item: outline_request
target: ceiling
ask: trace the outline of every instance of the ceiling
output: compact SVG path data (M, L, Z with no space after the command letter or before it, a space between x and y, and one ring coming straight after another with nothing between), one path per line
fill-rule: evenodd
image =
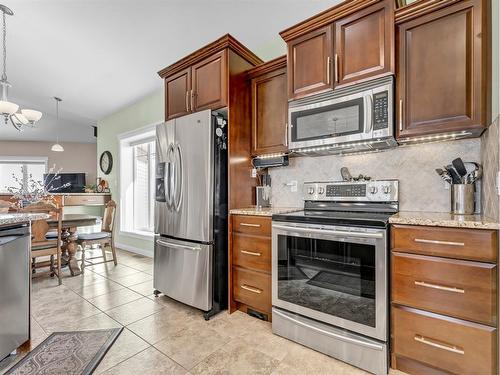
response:
M94 141L91 130L96 121L160 89L163 84L155 72L228 32L266 61L285 53L285 44L278 35L279 31L334 5L341 0L0 0L14 11L14 16L7 19L8 77L13 86L10 91L10 99L27 108L41 110L44 114L38 130L30 129L20 134L0 122L0 139L53 140L57 128L63 141ZM54 119L55 111L54 96L62 97L59 124Z

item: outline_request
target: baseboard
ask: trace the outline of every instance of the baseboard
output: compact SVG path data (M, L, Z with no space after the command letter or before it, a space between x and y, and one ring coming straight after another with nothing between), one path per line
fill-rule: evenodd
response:
M115 246L118 248L141 255L153 258L154 254L152 250L146 250L142 248L139 248L132 246L120 243L115 243Z

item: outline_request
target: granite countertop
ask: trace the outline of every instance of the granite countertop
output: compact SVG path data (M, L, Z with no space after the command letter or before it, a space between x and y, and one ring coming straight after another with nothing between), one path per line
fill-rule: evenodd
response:
M50 215L43 213L8 213L6 214L0 214L0 226L27 222L35 220L47 219L50 218Z
M423 212L417 212L401 211L389 218L389 222L392 224L403 224L410 225L431 226L478 229L500 229L500 222L488 218L481 215L457 215L449 213Z
M230 210L230 214L244 215L253 216L271 216L275 214L283 214L293 212L300 211L304 208L277 207L264 207L260 208L254 207L244 207L246 208L232 209Z

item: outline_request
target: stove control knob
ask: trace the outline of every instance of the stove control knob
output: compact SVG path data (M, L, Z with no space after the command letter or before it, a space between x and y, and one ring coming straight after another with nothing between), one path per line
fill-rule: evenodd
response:
M309 195L313 195L315 192L315 188L313 187L309 187L308 189L308 193Z
M319 187L318 190L318 194L324 194L325 190L324 187Z
M378 192L378 188L375 186L371 186L369 190L371 194L376 194Z
M391 187L389 186L385 186L383 187L383 191L385 194L389 194L391 191Z

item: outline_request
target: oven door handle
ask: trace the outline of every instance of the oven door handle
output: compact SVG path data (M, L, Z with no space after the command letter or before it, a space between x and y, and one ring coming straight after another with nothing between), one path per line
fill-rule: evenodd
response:
M378 350L382 350L382 346L374 343L373 344L365 341L358 340L354 338L348 337L329 331L324 330L318 327L313 326L304 322L300 321L282 313L276 309L273 309L272 313L280 316L280 317L290 321L305 328L316 331L324 335L332 337L339 340L353 344L367 347L373 349Z
M278 229L289 231L293 231L303 233L312 233L328 235L335 236L343 236L363 238L383 238L383 233L372 233L356 232L333 230L329 230L309 228L295 227L287 226L283 225L273 224L272 227Z

